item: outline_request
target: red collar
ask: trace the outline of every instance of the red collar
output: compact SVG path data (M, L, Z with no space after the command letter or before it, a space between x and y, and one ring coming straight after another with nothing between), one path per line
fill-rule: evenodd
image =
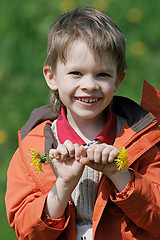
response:
M74 145L74 143L78 143L80 145L85 144L85 143L81 138L74 130L67 121L65 108L66 107L62 106L61 113L58 118L56 123L58 138L61 144L63 144L65 140L70 140ZM98 136L96 136L94 140L97 139L98 139L107 144L112 145L116 136L116 129L117 121L116 116L112 111L110 107L109 107L107 111L107 117L106 115L107 121L104 127Z

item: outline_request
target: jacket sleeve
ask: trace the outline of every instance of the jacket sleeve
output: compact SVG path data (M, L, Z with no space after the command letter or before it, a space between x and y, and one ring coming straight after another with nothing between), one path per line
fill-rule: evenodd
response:
M70 218L69 209L69 205L66 211L65 222L63 218L58 220L54 222L55 224L51 226L47 225L47 221L42 221L42 216L44 208L45 203L48 193L42 193L35 183L32 176L29 173L26 168L23 161L22 161L20 153L18 149L14 155L9 166L7 176L7 189L5 198L7 214L8 220L10 225L15 231L17 235L18 239L24 240L27 239L37 239L41 240L45 239L49 240L57 239L58 237L64 230L67 226Z
M160 143L159 143L150 150L147 155L140 158L130 170L132 176L130 181L126 187L123 191L119 193L115 191L115 193L111 196L111 200L124 212L127 217L139 227L143 229L152 234L156 237L160 237L160 233L159 229L160 223Z

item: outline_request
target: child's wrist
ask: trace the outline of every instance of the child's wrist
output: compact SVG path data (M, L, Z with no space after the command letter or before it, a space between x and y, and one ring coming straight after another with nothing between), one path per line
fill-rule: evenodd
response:
M123 171L116 171L110 175L107 176L112 182L115 186L120 193L124 188L125 190L125 188L129 182L131 178L131 176L130 172L126 169L122 172Z
M75 187L76 183L75 185L74 181L65 182L62 178L58 177L56 183L56 187L62 191L63 192L65 193L63 194L70 196Z

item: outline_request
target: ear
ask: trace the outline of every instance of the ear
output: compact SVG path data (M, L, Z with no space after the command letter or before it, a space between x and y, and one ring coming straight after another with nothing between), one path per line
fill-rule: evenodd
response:
M115 93L118 89L121 83L124 79L126 75L127 71L126 69L123 73L122 78L121 77L120 81L117 81L119 82L115 85L115 89L114 91Z
M49 86L50 89L56 91L58 89L57 86L55 78L55 74L53 72L51 67L47 65L46 64L43 68L43 73L48 86Z

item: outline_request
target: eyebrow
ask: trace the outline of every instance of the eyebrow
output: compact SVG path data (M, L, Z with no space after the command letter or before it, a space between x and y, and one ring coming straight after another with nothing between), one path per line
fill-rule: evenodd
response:
M107 72L114 73L114 68L111 66L106 66L105 68L101 67L97 67L95 70L95 72ZM72 65L66 66L67 71L75 70L82 71L84 71L82 70L86 68L80 67L80 66L75 64L75 66L73 63Z

